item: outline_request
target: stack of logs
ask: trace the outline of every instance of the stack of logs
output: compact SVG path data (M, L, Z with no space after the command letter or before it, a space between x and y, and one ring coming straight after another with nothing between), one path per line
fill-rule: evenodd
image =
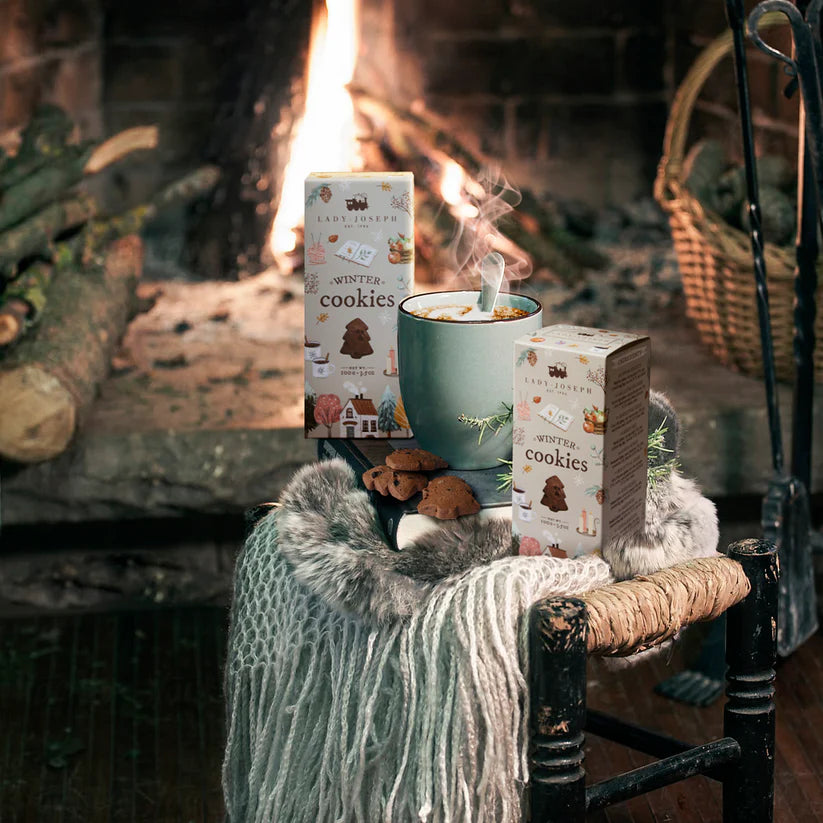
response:
M135 234L165 207L187 201L212 189L219 174L215 167L202 167L157 193L150 202L115 216L101 215L98 203L82 190L84 180L136 150L154 150L159 139L155 126L131 128L100 144L72 142L74 125L65 113L55 106L40 106L22 133L16 153L0 156L0 458L31 463L56 457L67 447L109 369L114 349L137 308L134 288L142 267L142 244Z
M421 262L429 269L429 280L436 280L431 271L452 265L448 252L452 239L465 227L443 200L440 188L448 163L458 163L473 189L477 189L478 180L491 179L492 187L485 183L486 193L478 198L465 191L467 202L479 201L491 194L503 197L515 208L503 217L495 227L498 231L497 248L509 259L525 259L531 262L533 270L552 280L568 284L579 282L586 271L603 269L609 260L584 239L568 231L549 206L527 188L519 188L519 193L500 185L489 172L496 164L459 140L447 124L430 112L406 109L356 88L350 88L364 133L359 142L368 168L386 168L413 171L415 175L415 241L418 264L416 276L425 275Z

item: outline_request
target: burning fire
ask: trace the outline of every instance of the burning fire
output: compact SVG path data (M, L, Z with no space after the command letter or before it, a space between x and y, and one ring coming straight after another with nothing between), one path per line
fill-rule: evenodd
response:
M478 217L480 211L465 197L465 191L472 186L473 182L460 164L449 158L445 158L442 167L442 178L440 184L440 192L444 200L451 208L452 214L459 219L470 219ZM479 194L483 194L482 187Z
M304 179L311 171L349 171L359 166L353 104L346 87L352 80L359 45L357 0L326 0L325 14L322 9L313 21L308 63L305 113L292 143L290 158L285 170L278 209L272 227L268 243L277 264L286 272L293 267L287 254L295 250L298 238L294 228L302 223L304 204Z
M292 271L304 213L304 179L311 172L351 171L362 168L363 161L359 154L353 100L347 89L353 78L359 47L359 23L358 0L325 0L325 9L320 9L313 20L307 70L305 112L296 130L283 178L278 208L268 239L268 246L280 271ZM484 256L492 251L502 252L507 258L506 277L510 279L527 276L531 266L520 250L497 229L498 219L512 209L500 192L514 192L495 172L492 180L476 179L458 162L438 148L430 147L425 153L439 171L433 183L459 227L451 246L452 272L479 271ZM379 129L381 120L380 106L362 99L358 103Z

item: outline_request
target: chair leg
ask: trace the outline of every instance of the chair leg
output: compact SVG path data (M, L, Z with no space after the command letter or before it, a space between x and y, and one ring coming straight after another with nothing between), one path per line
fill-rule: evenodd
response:
M583 728L585 720L586 674L586 616L583 601L572 598L555 597L537 604L532 610L529 617L530 693L531 697L530 726L531 749L530 754L530 820L534 823L584 823L586 814L585 773L583 766Z
M723 823L768 823L773 820L775 718L774 687L777 633L778 568L776 551L769 542L751 539L738 542L730 547L729 555L741 563L751 583L751 592L745 599L728 611L726 657L728 665L727 682L727 702L724 714L724 734L737 740L741 747L741 759L732 766L723 782Z

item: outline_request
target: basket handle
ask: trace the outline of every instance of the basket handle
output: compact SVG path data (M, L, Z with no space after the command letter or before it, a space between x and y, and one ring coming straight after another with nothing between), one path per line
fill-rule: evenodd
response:
M655 197L659 203L678 195L672 189L672 183L680 177L684 155L685 146L692 112L704 84L716 66L733 48L733 35L731 30L727 30L710 43L697 58L685 76L673 100L664 138L662 154L654 186ZM763 30L787 21L782 12L769 12L760 18L758 30Z

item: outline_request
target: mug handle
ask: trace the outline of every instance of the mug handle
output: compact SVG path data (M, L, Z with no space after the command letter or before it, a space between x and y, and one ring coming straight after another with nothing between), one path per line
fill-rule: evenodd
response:
M328 374L329 376L334 373L335 369L336 371L336 367L334 364L330 363L328 365Z

